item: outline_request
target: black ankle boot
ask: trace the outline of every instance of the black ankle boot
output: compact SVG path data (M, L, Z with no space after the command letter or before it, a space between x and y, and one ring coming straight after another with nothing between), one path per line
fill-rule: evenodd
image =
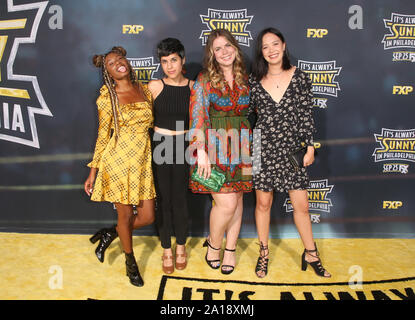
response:
M126 261L126 274L129 278L132 285L140 287L144 285L144 282L140 275L136 261L134 255L133 251L132 253L128 253L130 254L125 253Z
M104 228L99 230L93 235L93 236L89 238L89 241L93 244L95 244L102 236L106 229Z
M91 243L95 240L96 243L97 239L99 234L100 236L100 241L95 251L95 253L99 261L103 264L104 260L105 251L113 241L113 240L117 238L118 236L116 229L114 224L114 226L110 228L105 228L98 231L94 236L90 238Z

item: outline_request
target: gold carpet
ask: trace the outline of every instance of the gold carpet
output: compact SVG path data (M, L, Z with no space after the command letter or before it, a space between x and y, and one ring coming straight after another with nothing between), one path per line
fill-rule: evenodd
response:
M200 300L204 299L223 300L251 299L278 300L282 299L313 300L353 299L360 300L389 299L393 300L414 299L415 279L415 239L316 239L325 268L333 275L330 279L319 278L310 267L304 273L300 268L300 259L303 248L299 239L273 239L270 243L270 260L268 276L263 279L257 278L254 272L258 251L257 239L239 239L237 249L237 267L231 275L222 275L219 270L213 270L208 267L204 259L206 248L202 248L203 238L190 238L187 243L189 262L186 269L167 276L161 271L161 260L162 250L157 237L134 237L134 250L145 285L140 288L130 285L125 273L125 262L120 243L118 239L107 249L104 264L99 262L94 253L96 245L91 244L86 235L60 235L0 233L0 299L7 300L45 299L49 300L72 299L80 300L91 299L179 300L186 299Z

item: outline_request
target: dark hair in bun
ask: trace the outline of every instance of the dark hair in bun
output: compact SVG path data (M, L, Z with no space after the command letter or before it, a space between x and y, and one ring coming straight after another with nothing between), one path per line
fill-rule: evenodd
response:
M106 56L112 53L118 54L124 57L126 56L127 52L123 47L119 46L114 46L111 50L104 54L98 55L94 55L93 59L93 63L96 67L100 68L104 66Z

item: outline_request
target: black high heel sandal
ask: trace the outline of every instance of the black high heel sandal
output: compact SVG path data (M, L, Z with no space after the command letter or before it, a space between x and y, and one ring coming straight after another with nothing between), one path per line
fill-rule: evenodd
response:
M260 246L260 255L258 258L255 270L257 277L262 278L266 276L268 271L268 267L269 259L267 256L269 255L269 250L268 246L263 245L261 241ZM264 272L264 276L260 277L257 273L261 271ZM265 254L266 249L268 252L268 254ZM261 253L264 252L264 254Z
M206 252L205 259L208 265L213 269L218 269L220 266L220 261L219 259L215 260L208 260L207 258L208 252ZM203 247L208 247L212 249L217 251L220 250L220 249L212 247L207 238L203 244ZM213 264L216 263L219 262L219 263L217 266Z
M128 253L125 253L126 261L126 274L129 278L131 284L135 286L141 287L145 284L139 272L137 264L134 255L133 251L132 253L126 254Z
M118 236L118 234L116 230L116 226L114 225L113 227L109 228L105 228L100 230L94 235L90 238L90 242L94 243L100 239L100 241L95 251L95 253L99 261L102 263L104 262L105 251L109 246Z
M315 249L313 250L309 250L305 249L302 255L302 271L306 271L308 264L312 267L317 275L321 277L330 278L331 276L327 271L328 275L325 274L326 271L324 267L322 266L321 261L319 257L319 252L318 252L316 244L315 245ZM312 257L317 258L318 260L311 262L306 261L305 256L306 258L306 254L308 254ZM315 254L317 255L312 255L313 252L317 253Z
M236 266L228 265L222 265L221 268L221 273L226 275L230 274L234 271L235 267ZM234 252L237 250L235 249L229 249L225 248L225 251ZM232 268L228 270L226 270L222 269L225 267L226 268Z

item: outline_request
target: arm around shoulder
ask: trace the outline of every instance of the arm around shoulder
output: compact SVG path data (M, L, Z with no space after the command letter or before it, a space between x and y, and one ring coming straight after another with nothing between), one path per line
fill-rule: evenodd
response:
M160 94L163 88L163 85L161 80L151 80L148 84L148 88L151 93L153 100Z
M195 82L194 80L190 80L189 82L189 86L191 90L194 86Z
M190 126L190 134L189 132L190 140L190 145L192 148L197 147L197 149L205 149L205 137L207 130L211 127L209 113L209 105L210 105L208 89L208 82L205 76L201 72L198 77L191 90L189 110Z

